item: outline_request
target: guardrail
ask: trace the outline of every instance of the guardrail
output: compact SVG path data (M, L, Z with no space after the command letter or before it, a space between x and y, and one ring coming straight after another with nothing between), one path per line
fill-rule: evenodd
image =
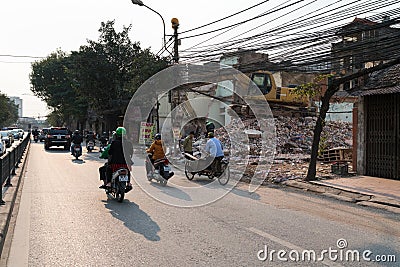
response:
M11 181L12 176L16 174L16 169L20 166L18 166L29 142L30 142L30 132L24 138L22 142L21 142L15 147L14 147L4 155L0 157L0 176L1 180L0 187L0 195L1 193L0 205L4 205L5 203L3 200L3 186L12 186Z

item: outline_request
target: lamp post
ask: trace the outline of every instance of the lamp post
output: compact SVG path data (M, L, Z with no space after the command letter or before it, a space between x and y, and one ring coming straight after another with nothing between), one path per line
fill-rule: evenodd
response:
M168 51L166 45L166 38L165 23L164 19L160 13L146 5L140 0L131 0L133 4L146 7L147 8L157 14L161 18L163 25L163 46L166 51ZM159 105L158 96L155 97L157 97L156 104L156 115L157 133L159 133Z
M161 19L163 24L163 46L165 50L167 50L166 43L166 36L165 23L164 19L160 13L146 5L140 0L131 0L133 4L146 7L147 8L155 13L160 16Z

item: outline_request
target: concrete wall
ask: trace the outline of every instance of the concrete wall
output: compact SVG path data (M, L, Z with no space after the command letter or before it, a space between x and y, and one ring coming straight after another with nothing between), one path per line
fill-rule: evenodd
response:
M358 174L365 175L366 171L366 141L365 139L366 135L365 114L365 101L363 97L359 97L358 107L358 111L357 144L357 172Z

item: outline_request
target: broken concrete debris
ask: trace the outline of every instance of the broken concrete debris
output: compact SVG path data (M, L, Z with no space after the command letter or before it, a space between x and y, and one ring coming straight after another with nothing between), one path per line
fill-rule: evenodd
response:
M277 182L305 177L307 173L313 138L313 133L316 121L316 117L295 118L279 116L269 120L265 120L260 122L255 119L243 120L245 121L234 120L227 126L216 129L216 135L224 145L224 148L230 150L231 154L230 160L238 166L242 166L245 170L242 180L251 179L256 172L269 170L268 176L267 180ZM352 124L347 122L340 122L327 121L324 126L319 148L321 153L338 147L343 148L350 149L352 145ZM336 175L331 173L331 164L318 161L317 167L317 176L321 178L326 178ZM263 158L264 153L274 153L274 158L273 163L267 162L260 162L260 157ZM264 123L268 127L259 127L260 123ZM268 132L263 132L262 129L268 129Z

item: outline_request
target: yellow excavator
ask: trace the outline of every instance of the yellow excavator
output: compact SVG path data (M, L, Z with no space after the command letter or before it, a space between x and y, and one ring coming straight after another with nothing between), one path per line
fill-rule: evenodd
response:
M231 106L234 111L240 115L249 117L253 116L251 108L247 106L248 102L245 100L251 100L252 103L256 103L258 99L260 103L265 103L266 99L274 115L297 116L308 116L316 111L311 107L309 98L305 96L300 96L294 93L295 87L277 87L272 72L261 70L246 74L254 83L259 88L263 95L255 94L258 96L252 96L249 91L249 95L243 97L243 99L235 98ZM248 85L249 90L252 88Z

